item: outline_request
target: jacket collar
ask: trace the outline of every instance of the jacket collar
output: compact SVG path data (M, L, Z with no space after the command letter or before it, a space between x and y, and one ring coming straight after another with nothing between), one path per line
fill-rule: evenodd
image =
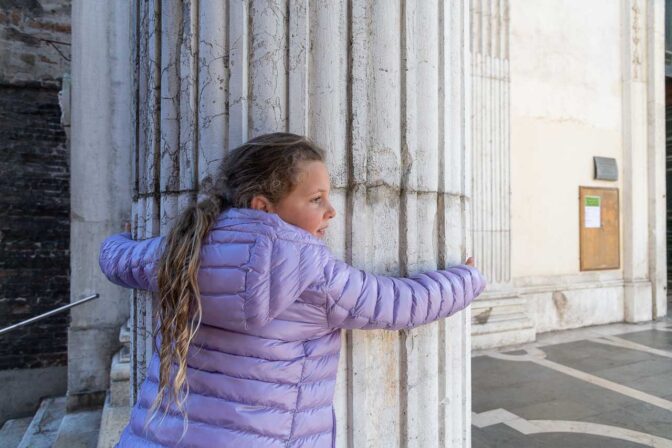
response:
M233 224L260 224L268 226L272 228L278 236L285 238L296 240L301 240L315 244L324 245L325 243L305 230L299 227L286 222L276 214L249 208L229 208L220 214L216 223L216 227L225 226Z

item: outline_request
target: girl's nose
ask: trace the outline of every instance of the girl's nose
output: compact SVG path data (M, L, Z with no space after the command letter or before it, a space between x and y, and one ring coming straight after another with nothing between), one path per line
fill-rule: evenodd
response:
M331 219L335 217L337 213L336 212L335 208L329 203L329 207L327 213L327 214L328 219Z

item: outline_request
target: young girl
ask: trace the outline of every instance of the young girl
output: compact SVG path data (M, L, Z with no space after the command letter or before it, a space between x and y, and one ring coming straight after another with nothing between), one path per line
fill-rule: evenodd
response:
M231 151L222 164L209 199L183 211L167 236L134 242L128 233L112 236L101 245L100 268L111 281L122 286L158 292L157 346L131 415L118 446L261 447L334 447L335 428L332 404L339 357L341 329L407 329L444 318L466 307L486 286L480 273L468 264L406 278L379 276L362 271L334 258L321 240L336 212L329 201L330 182L322 150L303 137L282 133L260 136Z

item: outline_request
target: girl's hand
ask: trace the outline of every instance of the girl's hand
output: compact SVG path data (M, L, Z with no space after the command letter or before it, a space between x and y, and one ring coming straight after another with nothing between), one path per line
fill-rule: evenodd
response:
M469 266L474 267L474 261L472 256L468 257L464 264Z
M131 226L130 222L126 221L123 226L123 232L126 233L131 233Z

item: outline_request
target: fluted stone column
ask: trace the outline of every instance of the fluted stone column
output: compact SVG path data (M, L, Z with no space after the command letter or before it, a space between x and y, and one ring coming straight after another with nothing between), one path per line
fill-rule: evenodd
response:
M665 210L664 198L665 192L664 97L664 12L664 3L659 0L622 0L622 33L623 155L623 193L622 197L624 302L625 320L629 322L638 322L664 317L667 311L666 271Z
M391 2L386 0L282 1L165 1L139 1L133 16L138 66L135 82L136 117L133 223L136 238L164 234L182 207L197 199L224 153L248 139L265 132L290 131L307 135L327 150L333 188L333 202L338 211L327 240L335 255L359 267L380 273L398 275L460 263L471 250L471 169L469 113L469 2L432 0ZM466 312L410 332L345 331L336 396L339 446L470 447L470 312ZM141 382L150 352L151 297L135 292L132 313L132 390Z
M534 324L528 316L527 301L514 290L511 275L511 254L510 127L509 11L509 0L472 0L471 5L472 93L473 207L473 236L474 256L477 264L488 280L490 285L487 291L474 302L472 313L472 347L478 349L527 342L535 339Z
M647 32L647 115L647 143L649 158L648 164L650 180L648 184L649 190L649 215L651 232L649 277L652 281L653 305L652 314L654 319L664 318L668 314L667 267L667 239L666 235L667 219L666 194L666 128L665 105L665 1L655 0L648 5L646 26Z

